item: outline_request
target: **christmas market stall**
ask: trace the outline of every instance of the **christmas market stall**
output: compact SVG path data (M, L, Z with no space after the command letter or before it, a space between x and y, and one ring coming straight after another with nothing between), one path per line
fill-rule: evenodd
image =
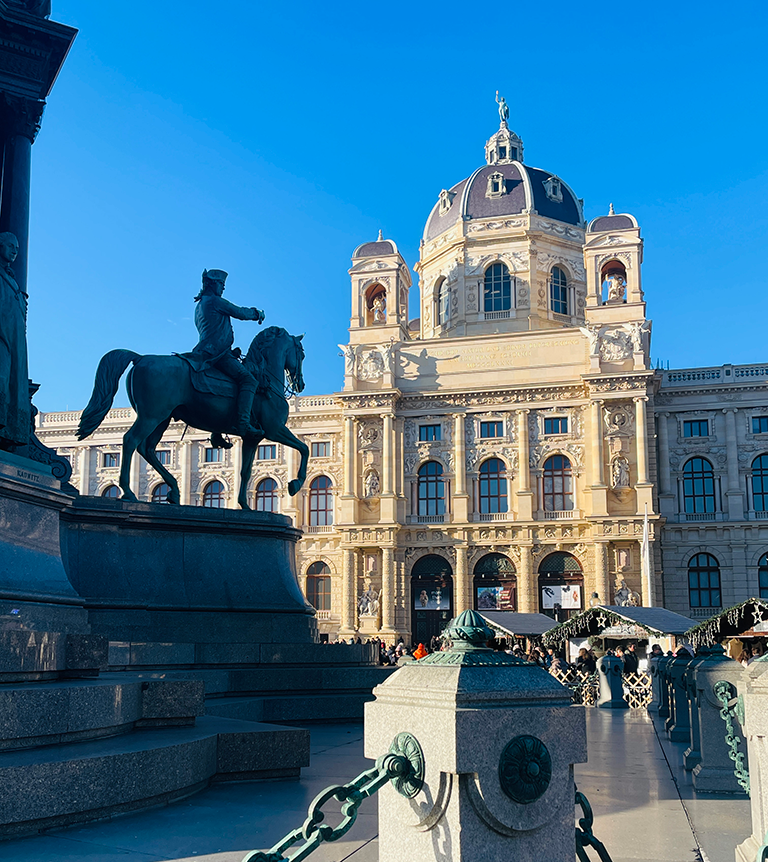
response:
M723 610L693 626L686 633L695 650L718 643L723 643L728 654L739 661L742 651L746 651L749 657L756 657L765 654L768 637L768 599L752 598L741 603Z
M599 605L588 609L553 627L543 635L544 644L566 654L566 660L574 661L580 648L584 646L593 646L599 653L618 646L634 643L641 647L637 652L641 657L655 644L659 644L664 652L671 650L688 639L687 634L694 620L661 607L607 606Z
M494 611L482 610L478 611L496 635L496 641L500 648L511 647L517 641L527 651L534 645L541 644L543 634L557 624L551 617L538 613L526 613L507 611Z

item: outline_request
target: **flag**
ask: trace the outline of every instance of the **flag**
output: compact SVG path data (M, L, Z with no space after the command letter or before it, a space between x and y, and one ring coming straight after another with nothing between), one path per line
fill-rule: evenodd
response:
M641 581L644 593L643 602L646 607L650 607L653 605L652 594L652 579L653 573L651 560L650 539L650 532L647 503L645 509L641 547Z

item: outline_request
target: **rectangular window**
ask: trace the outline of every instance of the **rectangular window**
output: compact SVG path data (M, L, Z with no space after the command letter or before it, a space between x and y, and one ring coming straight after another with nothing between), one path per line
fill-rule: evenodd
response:
M499 146L499 158L502 159L506 159L507 155L507 148L503 146Z
M419 441L424 442L441 441L441 424L434 424L432 425L423 425L419 426Z
M112 468L119 467L120 463L120 453L110 453L108 452L103 454L103 458L102 463L103 467Z
M171 462L171 454L170 450L157 450L156 453L158 459L161 465L168 466Z
M319 442L311 442L311 457L317 458L320 457L330 457L330 443L327 441L323 441Z
M708 436L708 420L685 420L683 423L683 436L687 438L694 437L704 437Z
M752 432L756 434L761 433L768 433L768 416L755 416L752 420Z
M261 461L276 460L276 445L272 444L266 444L257 446L257 460Z
M503 421L488 421L480 423L480 438L488 438L503 437Z
M544 419L544 434L564 434L568 432L568 421L567 417L550 417Z
M220 463L223 459L223 450L218 447L206 447L205 452L205 463Z

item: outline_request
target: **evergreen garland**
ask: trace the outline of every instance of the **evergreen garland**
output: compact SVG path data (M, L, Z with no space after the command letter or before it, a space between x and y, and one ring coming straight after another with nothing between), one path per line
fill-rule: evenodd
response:
M728 608L692 627L686 634L695 650L703 646L711 646L726 637L734 636L749 629L768 618L768 601L757 598L752 598Z
M550 629L543 636L543 640L546 646L558 647L570 638L599 635L608 625L632 625L654 634L665 634L655 629L639 623L627 617L617 614L602 607L590 608Z

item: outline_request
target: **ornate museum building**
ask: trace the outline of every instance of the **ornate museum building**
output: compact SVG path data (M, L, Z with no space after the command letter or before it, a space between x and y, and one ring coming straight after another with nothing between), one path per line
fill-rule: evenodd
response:
M296 553L300 581L328 637L377 636L425 642L450 618L468 607L539 611L561 618L580 607L624 601L661 605L696 618L768 590L768 365L654 372L650 364L650 330L642 288L643 241L635 218L612 212L585 223L581 201L559 176L525 164L522 141L504 121L485 146L485 163L466 179L441 192L427 219L417 265L421 307L409 311L410 269L391 239L363 243L354 252L350 274L351 316L342 390L332 395L292 398L289 425L310 447L309 475L302 492L290 498L286 486L298 468L296 452L267 441L259 448L249 495L254 509L288 514L304 532ZM40 414L39 438L71 459L74 483L83 494L116 496L122 435L133 422L132 409L113 409L97 434L80 444L75 438L79 412ZM180 483L183 504L235 506L240 441L230 451L212 447L207 436L174 422L164 437L160 457ZM168 486L138 457L133 461L132 486L145 501L162 502ZM651 568L645 572L640 553L646 512L650 528Z

